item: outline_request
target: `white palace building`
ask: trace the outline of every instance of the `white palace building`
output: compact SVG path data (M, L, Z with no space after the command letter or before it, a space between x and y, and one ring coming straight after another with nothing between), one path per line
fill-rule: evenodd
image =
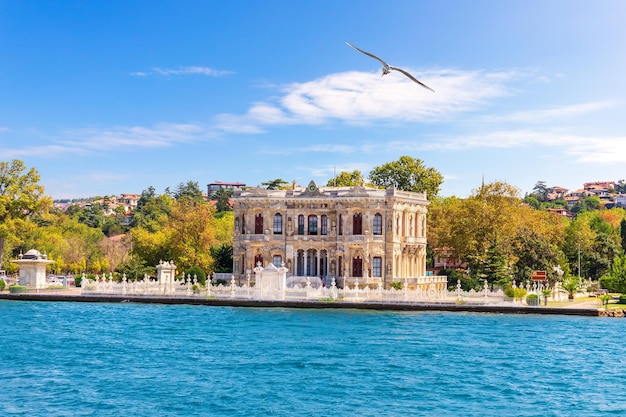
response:
M268 190L260 187L250 190L235 190L233 197L235 220L233 254L234 278L240 282L248 280L255 267L272 265L287 268L287 281L294 282L307 280L329 286L334 277L338 286L354 285L389 288L392 282L399 282L417 289L426 288L445 290L447 286L446 277L426 276L426 221L428 201L424 193L405 192L393 188L377 189L360 186L346 187L320 187L312 180L305 188L294 186L286 190Z

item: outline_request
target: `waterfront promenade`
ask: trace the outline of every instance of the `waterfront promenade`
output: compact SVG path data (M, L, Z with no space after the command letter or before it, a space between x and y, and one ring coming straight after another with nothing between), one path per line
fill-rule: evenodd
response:
M34 292L13 294L6 292L0 293L0 300L39 301L73 302L114 303L176 304L201 305L210 306L302 308L319 309L355 309L389 311L435 311L513 314L573 315L580 316L599 316L602 311L599 300L591 299L585 299L562 303L551 303L547 306L529 306L513 303L458 303L448 300L435 301L385 302L335 300L331 301L317 300L264 300L232 298L233 299L191 296L161 296L101 294L82 294L79 288L67 290L41 290Z

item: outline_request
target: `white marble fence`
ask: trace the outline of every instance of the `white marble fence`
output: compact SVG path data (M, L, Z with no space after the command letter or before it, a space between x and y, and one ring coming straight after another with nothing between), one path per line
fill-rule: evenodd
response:
M409 302L497 304L502 303L523 303L523 300L512 300L507 298L501 289L494 291L490 290L486 281L482 290L463 291L458 281L455 290L446 289L447 276L430 276L404 279L401 289L385 289L381 282L373 288L356 280L354 285L338 288L333 277L330 286L324 285L318 277L303 277L294 283L286 278L286 269L269 266L265 268L255 267L255 278L251 281L250 275L240 286L232 275L228 284L210 285L204 286L198 283L197 276L183 275L182 279L160 279L154 280L146 276L141 280L129 281L124 274L120 282L114 280L111 274L98 276L91 280L84 275L81 286L83 294L100 295L168 296L175 297L203 297L225 299L304 301L384 302L396 303ZM530 285L526 285L527 294L534 293L543 298L541 285ZM428 285L409 285L410 280ZM558 298L554 294L550 300Z

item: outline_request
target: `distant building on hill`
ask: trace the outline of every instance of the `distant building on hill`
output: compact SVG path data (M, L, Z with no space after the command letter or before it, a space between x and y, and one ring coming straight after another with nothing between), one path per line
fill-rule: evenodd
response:
M209 199L219 190L222 189L230 191L241 190L246 186L246 184L237 182L223 182L217 181L207 185L207 191L208 189L207 195Z

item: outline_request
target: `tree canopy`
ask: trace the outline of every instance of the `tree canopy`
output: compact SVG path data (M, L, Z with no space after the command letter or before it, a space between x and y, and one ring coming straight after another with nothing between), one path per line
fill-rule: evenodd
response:
M288 185L288 182L282 179L278 178L278 179L271 180L266 182L262 182L261 185L266 186L264 187L268 190L276 190L281 189L285 186Z
M443 175L434 168L425 166L422 160L408 156L401 156L397 161L389 162L373 168L369 175L370 182L376 186L383 188L393 186L400 190L416 192L426 192L428 198L430 199L438 195L443 179Z
M343 187L362 185L365 181L362 174L360 170L355 170L351 172L342 171L336 176L328 180L326 186Z
M27 169L23 161L15 159L10 162L0 161L0 269L2 264L6 239L14 237L16 229L16 222L48 211L52 204L52 200L44 195L44 187L39 184L40 176L35 168Z

